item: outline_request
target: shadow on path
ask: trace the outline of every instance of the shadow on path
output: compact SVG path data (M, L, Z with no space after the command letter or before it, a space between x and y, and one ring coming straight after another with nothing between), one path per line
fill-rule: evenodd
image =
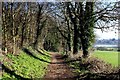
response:
M45 56L50 57L50 56L45 54L41 52L37 49L35 49L37 52Z
M27 54L32 57L34 57L34 58L47 63L54 64L64 64L77 61L81 61L81 59L72 60L66 61L54 62L49 62L43 59L41 59L37 57L31 52L30 53L29 49L23 48L22 50ZM59 60L63 59L63 56L58 54L54 56L57 60ZM42 53L42 55L44 55L48 57L51 57L49 56ZM41 54L41 53L38 49L37 51Z
M51 62L51 64L65 64L78 61L81 61L81 58L77 59L70 60L66 61L62 59L66 59L67 58L63 56L65 55L63 55L58 54L53 57L57 59L57 60L61 60L63 61Z

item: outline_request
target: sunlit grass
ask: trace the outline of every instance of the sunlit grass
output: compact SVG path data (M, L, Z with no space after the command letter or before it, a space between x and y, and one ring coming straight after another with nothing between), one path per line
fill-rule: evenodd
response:
M35 56L39 58L39 59L38 59L37 59L27 54L23 51L21 50L19 55L17 56L14 55L9 53L8 55L7 53L7 57L12 61L8 62L4 62L4 65L8 67L10 70L15 71L15 75L16 74L24 78L34 79L35 78L42 78L45 74L48 64L48 63L47 63L43 61L39 60L40 59L48 61L49 62L50 62L51 58L49 57L50 56L47 52L43 51L41 51L42 53L42 54L39 53L33 49L31 48L29 48L29 51L32 52ZM4 72L2 78L6 80L8 78L12 80L12 79L16 79L17 80L17 79L18 78L13 75L7 74L9 73ZM44 54L45 54L45 55L41 55ZM44 56L47 55L48 55L48 56ZM9 65L10 64L12 65Z
M117 54L120 54L120 53L119 53L116 51L117 52L113 51L95 51L93 54L93 56L97 57L103 60L108 63L112 64L112 66L118 67L116 66L120 65L118 61L120 61L118 59L119 55Z

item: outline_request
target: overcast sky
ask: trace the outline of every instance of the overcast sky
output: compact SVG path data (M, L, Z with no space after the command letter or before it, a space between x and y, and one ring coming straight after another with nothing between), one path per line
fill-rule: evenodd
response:
M115 31L102 32L101 30L95 30L95 32L97 36L98 39L112 39L113 38L118 39L118 32L115 33Z

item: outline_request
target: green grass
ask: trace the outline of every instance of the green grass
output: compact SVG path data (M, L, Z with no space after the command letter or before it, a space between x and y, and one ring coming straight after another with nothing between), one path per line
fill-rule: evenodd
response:
M113 51L95 51L93 54L93 56L97 57L103 60L108 63L112 64L112 66L117 67L118 67L118 63L119 65L118 60L118 54L120 53Z
M8 67L10 70L15 71L15 75L16 74L24 78L30 78L28 79L38 78L42 78L45 74L48 64L48 63L38 60L41 59L42 59L46 61L50 62L51 58L49 54L45 51L43 50L38 50L41 52L42 54L39 53L35 50L30 47L28 48L30 52L31 52L38 58L40 58L38 59L37 59L27 54L21 50L19 55L17 56L12 55L14 54L8 54L7 57L12 61L6 62L4 62L4 65ZM4 80L8 80L8 78L12 80L13 78L17 80L18 78L13 75L7 74L9 73L4 72L2 78ZM44 56L43 54L44 54L46 54Z

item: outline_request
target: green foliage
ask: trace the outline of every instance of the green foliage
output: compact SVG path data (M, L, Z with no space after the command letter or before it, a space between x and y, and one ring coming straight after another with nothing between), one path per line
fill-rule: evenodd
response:
M16 76L12 75L12 76L9 74L5 72L4 73L2 76L2 80L10 80L14 79L15 80L20 80L14 77Z
M79 61L78 63L76 62L72 62L74 63L70 63L70 67L77 68L73 71L76 72L81 72L81 70L79 68Z
M115 48L111 48L103 47L98 47L95 49L102 51L117 51L119 49Z
M58 48L60 44L60 39L59 38L60 36L56 28L52 27L54 28L50 28L49 31L49 33L48 33L44 43L44 49L48 51L58 51Z
M112 64L112 66L116 66L116 68L119 64L120 65L118 62L118 57L119 53L114 51L96 51L91 55L97 57L103 60L108 63Z
M6 66L10 69L15 71L15 75L16 74L24 78L33 78L31 79L36 78L42 78L44 76L48 63L41 61L31 56L30 56L21 50L19 55L17 56L12 55L14 54L7 54L7 57L11 60L13 61L11 62L4 62L5 66ZM31 48L27 48L32 52L33 52L34 55L39 58L50 62L50 58L51 60L50 56L46 51L40 50L41 53L39 53L35 50L30 47ZM14 77L14 75L11 75L5 72L4 71L3 78L5 79L9 78L13 79ZM49 56L44 56L47 55ZM46 55L43 55L44 54ZM9 65L10 64L12 65Z
M60 54L64 55L65 53L65 51L61 51Z

